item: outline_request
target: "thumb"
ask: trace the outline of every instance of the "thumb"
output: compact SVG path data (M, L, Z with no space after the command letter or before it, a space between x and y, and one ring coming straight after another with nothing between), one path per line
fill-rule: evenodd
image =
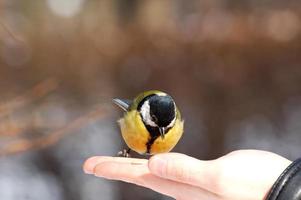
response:
M149 159L148 165L150 172L155 175L163 178L200 187L211 191L215 189L216 178L214 169L215 161L202 161L186 155L177 153L166 153L162 154L158 154Z

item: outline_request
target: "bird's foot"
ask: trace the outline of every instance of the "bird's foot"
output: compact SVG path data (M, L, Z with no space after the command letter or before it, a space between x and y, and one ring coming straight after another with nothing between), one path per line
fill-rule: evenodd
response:
M128 158L131 157L130 153L131 149L123 149L123 150L118 152L117 155L119 157L124 157Z

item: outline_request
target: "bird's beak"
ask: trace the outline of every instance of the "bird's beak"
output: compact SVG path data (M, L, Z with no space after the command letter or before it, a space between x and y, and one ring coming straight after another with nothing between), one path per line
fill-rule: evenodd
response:
M132 104L131 100L123 99L114 98L113 101L113 102L125 111L128 111L130 107L131 103Z
M159 127L159 131L162 139L164 139L165 135L165 131L166 131L165 127Z

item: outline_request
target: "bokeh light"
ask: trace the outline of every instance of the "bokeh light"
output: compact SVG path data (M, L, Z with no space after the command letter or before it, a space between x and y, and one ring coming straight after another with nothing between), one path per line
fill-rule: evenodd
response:
M80 12L82 8L84 1L85 0L47 0L47 3L52 12L57 15L63 17L72 17Z

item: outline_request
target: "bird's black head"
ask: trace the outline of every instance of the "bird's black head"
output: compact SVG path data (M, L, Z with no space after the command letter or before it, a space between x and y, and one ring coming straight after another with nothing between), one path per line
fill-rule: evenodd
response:
M143 122L148 126L161 128L160 132L161 131L164 131L163 132L174 125L176 117L176 108L175 103L171 96L165 94L163 95L154 94L147 97L141 101L138 107L138 111L139 110L142 117Z
M152 96L149 100L150 110L150 115L152 118L152 122L153 120L157 126L158 124L158 127L168 127L172 122L175 118L175 105L173 100L170 96L166 95L167 96L162 96L154 95L156 96Z

